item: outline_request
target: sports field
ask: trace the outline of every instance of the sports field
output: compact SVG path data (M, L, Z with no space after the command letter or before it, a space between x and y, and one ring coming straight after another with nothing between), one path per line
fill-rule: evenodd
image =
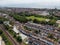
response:
M36 19L40 21L45 21L47 19L45 18L41 18L43 17L38 18L40 17L31 16L30 17L26 17L27 19L31 19L32 20Z

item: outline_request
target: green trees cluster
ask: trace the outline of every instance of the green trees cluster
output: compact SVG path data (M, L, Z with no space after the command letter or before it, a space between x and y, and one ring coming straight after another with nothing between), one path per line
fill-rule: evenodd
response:
M19 36L16 37L17 41L21 43L22 42L22 38Z
M3 17L0 17L0 24L4 22L2 21L6 21L9 20Z
M55 19L48 21L50 22L44 21L40 21L36 19L34 19L33 22L36 23L45 24L52 25L56 24L56 20L53 20Z
M16 20L21 22L22 23L26 23L28 21L24 16L15 15L13 16L15 20L16 18Z
M2 37L4 41L6 44L7 45L12 45L5 35L3 34L2 33Z
M40 21L36 19L32 20L34 23L39 23L37 24L41 23L39 24L45 24L52 25L56 24L56 20L54 20L57 18L53 18L55 19L51 19L49 22L44 21ZM17 20L21 22L22 23L26 23L27 21L31 21L29 20L24 16L14 15L13 17Z
M0 30L0 35L4 41L6 45L13 45L9 40L5 34L4 34L2 30Z
M53 13L53 12L50 11L49 14L51 15L46 16L35 14L30 13L26 12L22 12L16 14L18 15L23 16L32 16L39 17L51 19L57 19L56 15L55 17Z
M52 19L54 20L50 20L48 23L49 25L53 25L56 24L56 20Z
M46 16L38 15L34 14L34 15L29 14L29 15L26 13L26 14L22 12L20 13L19 13L12 15L9 16L15 17L13 18L20 22L23 23L25 23L29 21L33 21L35 23L39 23L37 24L41 23L39 24L45 24L52 25L56 24L57 17L53 16ZM29 19L25 18L28 16L34 16L36 17L49 19L51 20L48 22L44 21L40 21L36 19L32 20L33 19Z
M4 32L0 30L0 35Z

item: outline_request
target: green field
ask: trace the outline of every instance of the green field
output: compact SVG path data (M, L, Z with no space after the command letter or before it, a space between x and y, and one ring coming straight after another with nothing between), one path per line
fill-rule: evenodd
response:
M47 19L45 18L39 17L41 18L33 16L30 16L25 18L33 20L36 19L40 21L45 21Z

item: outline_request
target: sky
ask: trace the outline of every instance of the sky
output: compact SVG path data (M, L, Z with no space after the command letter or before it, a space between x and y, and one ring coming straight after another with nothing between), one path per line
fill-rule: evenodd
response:
M0 6L5 7L17 7L30 8L60 8L60 0L0 0Z

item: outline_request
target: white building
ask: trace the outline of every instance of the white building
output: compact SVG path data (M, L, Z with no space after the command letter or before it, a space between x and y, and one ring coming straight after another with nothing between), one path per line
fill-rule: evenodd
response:
M56 23L59 24L60 24L60 20L57 20Z
M9 25L9 21L4 21L5 26L6 25Z
M29 38L27 36L23 34L19 31L20 25L19 24L15 24L13 27L13 31L17 33L18 35L18 32L20 37L21 35L23 42L25 42L27 45L28 43L26 40Z
M60 20L57 20L56 22L58 25L59 28L60 26Z
M3 41L1 35L0 37L0 45L5 45L5 42Z
M19 33L18 27L14 25L13 27L13 31L16 31L14 32Z

